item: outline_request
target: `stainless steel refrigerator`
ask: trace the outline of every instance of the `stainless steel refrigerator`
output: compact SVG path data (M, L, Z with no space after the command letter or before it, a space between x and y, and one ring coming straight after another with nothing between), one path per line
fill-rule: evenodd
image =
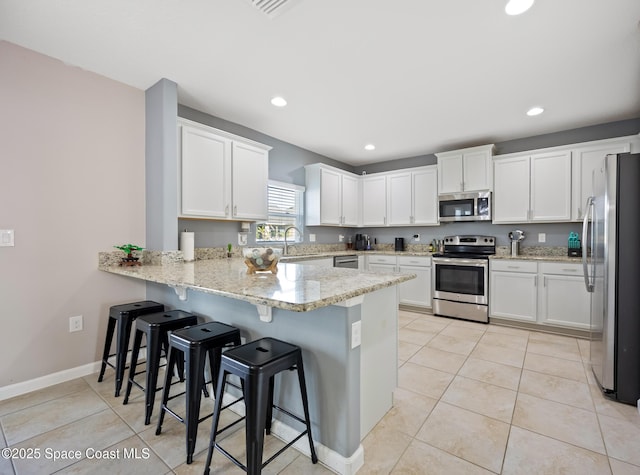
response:
M591 294L590 361L594 374L604 393L621 402L636 404L640 398L640 154L607 155L593 173L593 195L587 201L588 212L583 223L583 262L586 288Z

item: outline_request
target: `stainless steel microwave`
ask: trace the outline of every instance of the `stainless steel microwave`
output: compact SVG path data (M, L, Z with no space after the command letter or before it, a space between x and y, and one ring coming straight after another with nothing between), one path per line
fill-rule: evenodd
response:
M439 195L438 202L439 218L440 222L471 221L491 221L491 192L486 191L474 192L443 194Z

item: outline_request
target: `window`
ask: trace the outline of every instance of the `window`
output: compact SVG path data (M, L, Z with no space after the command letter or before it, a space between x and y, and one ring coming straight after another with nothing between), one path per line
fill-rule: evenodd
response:
M296 226L302 233L303 217L303 211L302 213L304 187L281 182L269 181L268 190L268 218L266 223L257 223L256 228L256 242L284 242L284 230L290 226ZM290 231L289 236L292 242L301 242L302 236L298 233Z

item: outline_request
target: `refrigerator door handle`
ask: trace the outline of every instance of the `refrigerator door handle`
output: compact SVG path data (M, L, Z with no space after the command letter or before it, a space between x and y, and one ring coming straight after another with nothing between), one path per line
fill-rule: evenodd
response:
M591 281L591 277L589 274L588 257L589 253L593 259L593 250L593 238L592 240L591 247L587 248L587 242L588 226L589 220L593 213L594 207L593 198L595 197L591 196L587 200L585 213L583 221L582 240L582 257L583 271L586 290L591 293L594 291L594 286ZM592 239L594 231L592 228Z

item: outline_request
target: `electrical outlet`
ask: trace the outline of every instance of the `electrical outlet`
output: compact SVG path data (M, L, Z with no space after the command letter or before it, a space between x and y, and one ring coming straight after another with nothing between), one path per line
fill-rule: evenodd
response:
M341 235L338 236L339 242L344 242L344 235L339 234Z
M15 246L14 241L14 230L10 229L6 230L0 230L0 246L11 247Z
M316 234L309 234L309 241L311 242L315 242L316 240Z
M69 320L69 332L75 332L82 331L83 329L83 317L84 316L80 315L78 316L70 317Z
M546 233L538 233L538 241L539 243L543 243L546 242Z
M361 321L357 321L357 322L352 323L351 336L351 348L354 349L361 345Z
M238 245L242 246L247 245L248 239L248 234L243 232L239 232L241 233L238 233Z
M420 234L414 234L413 237L414 241L416 242L420 242Z

